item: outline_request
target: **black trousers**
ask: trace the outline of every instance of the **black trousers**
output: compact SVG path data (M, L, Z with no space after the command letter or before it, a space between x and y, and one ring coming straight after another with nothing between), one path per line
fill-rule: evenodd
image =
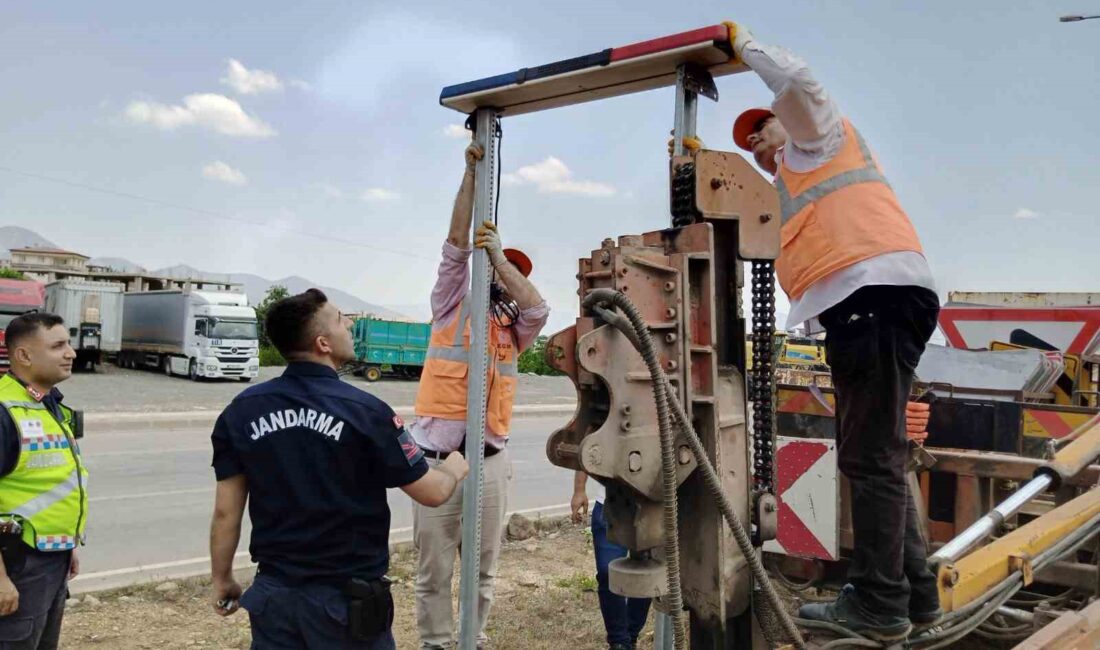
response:
M936 581L926 563L925 541L918 525L915 504L906 484L907 448L905 412L916 366L937 323L939 298L932 292L921 287L869 286L859 290L818 317L826 331L826 354L832 373L837 405L838 464L850 484L854 545L848 580L856 589L856 599L867 613L885 616L907 616L910 611L926 613L938 608Z

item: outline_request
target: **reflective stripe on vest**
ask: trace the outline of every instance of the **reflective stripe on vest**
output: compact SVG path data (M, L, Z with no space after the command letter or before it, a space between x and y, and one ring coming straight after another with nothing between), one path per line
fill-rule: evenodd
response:
M457 362L462 363L468 363L469 357L467 350L463 347L429 347L426 354L426 358ZM500 362L498 361L495 366L499 373L504 376L514 377L518 376L516 365L514 362Z
M80 483L77 470L75 468L66 479L48 491L42 493L12 510L10 514L14 514L29 519L58 502L62 500L74 491L80 489Z
M786 183L782 177L777 177L776 184L780 199L782 212L781 221L783 225L813 202L818 200L844 187L860 183L875 182L891 187L886 179L879 170L866 143L859 132L853 126L851 130L854 134L864 161L864 167L844 172L825 180L802 192L792 199L789 194Z
M42 551L56 551L72 549L82 539L88 505L86 487L87 472L79 462L79 450L71 436L72 411L61 404L62 416L60 422L43 403L31 400L26 388L11 376L0 377L0 404L8 413L20 436L20 453L15 468L0 480L0 515L12 515L23 524L23 542Z

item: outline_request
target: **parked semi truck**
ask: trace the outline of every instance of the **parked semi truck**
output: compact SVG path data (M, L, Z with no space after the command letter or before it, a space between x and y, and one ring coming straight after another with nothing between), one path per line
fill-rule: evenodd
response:
M376 381L386 374L415 379L419 377L423 367L429 343L431 328L430 323L401 322L374 318L364 318L356 321L352 329L357 360L357 374L362 374L367 381Z
M42 310L45 303L45 292L44 287L40 282L26 280L0 279L0 374L5 374L8 370L10 364L7 351L4 332L11 321L20 314Z
M102 362L105 356L115 356L121 351L124 285L119 283L66 279L46 285L46 311L57 314L64 319L70 334L70 343L77 355L75 367L94 371L96 366Z
M122 347L119 357L119 366L132 368L150 367L159 369L168 375L185 375L196 381L205 378L238 378L247 382L257 376L259 367L256 314L244 293L185 290L169 290L125 293L123 305Z

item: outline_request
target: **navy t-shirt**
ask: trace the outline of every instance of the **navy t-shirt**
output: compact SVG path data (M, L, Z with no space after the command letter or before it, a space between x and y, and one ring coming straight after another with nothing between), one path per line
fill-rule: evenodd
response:
M291 363L282 376L243 391L221 414L212 433L213 465L218 481L242 474L246 475L252 534L250 552L262 571L294 581L341 581L354 576L369 579L383 576L388 568L388 539L390 520L386 489L414 483L428 472L427 462L400 419L386 403L342 381L332 368L312 363Z

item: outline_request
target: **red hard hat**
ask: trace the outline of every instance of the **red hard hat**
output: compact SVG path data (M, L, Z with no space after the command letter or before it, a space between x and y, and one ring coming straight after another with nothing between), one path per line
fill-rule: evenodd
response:
M739 115L734 123L732 133L735 144L744 150L752 152L752 148L748 142L748 137L754 132L761 121L768 117L775 116L771 109L762 107L748 109Z
M528 277L533 269L533 264L530 258L524 253L518 249L512 248L504 248L503 253L507 260L518 268L520 272L524 277Z

